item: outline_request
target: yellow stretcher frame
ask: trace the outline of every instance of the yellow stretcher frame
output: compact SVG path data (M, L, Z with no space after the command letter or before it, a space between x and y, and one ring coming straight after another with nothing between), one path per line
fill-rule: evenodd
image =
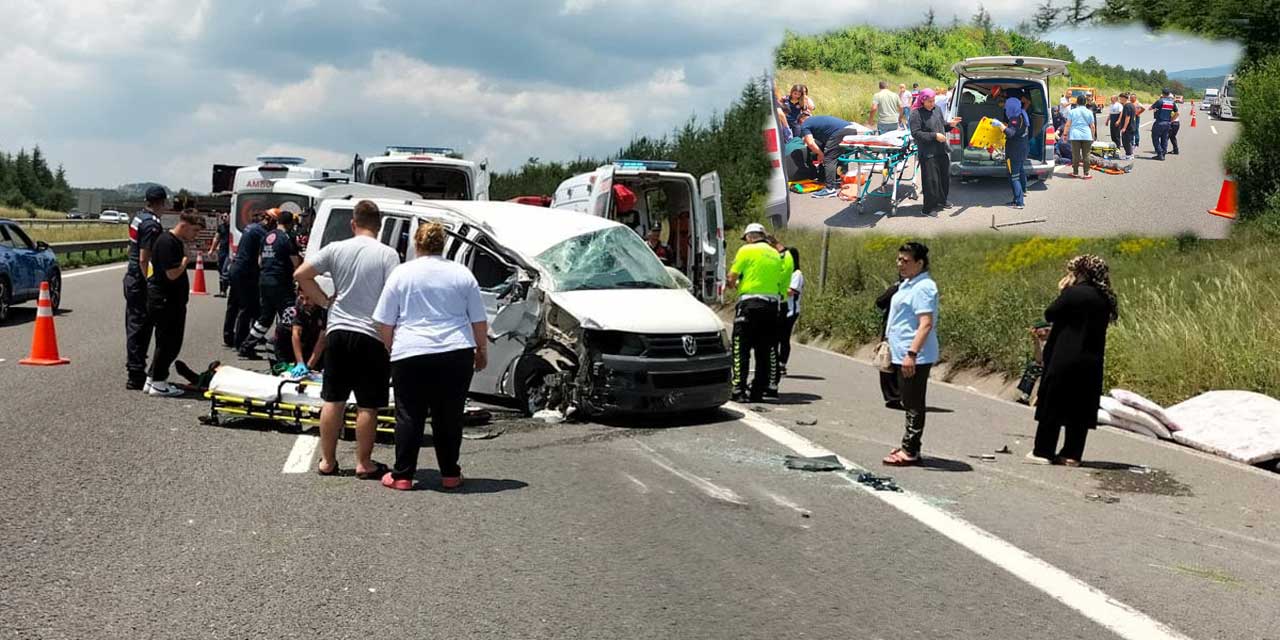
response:
M266 401L223 394L206 391L203 396L210 401L210 411L208 417L201 420L206 424L221 424L220 416L263 419L292 426L300 432L320 424L320 408L312 405L273 401ZM393 435L395 423L394 408L379 410L376 423L376 431ZM343 439L350 440L354 439L356 409L355 405L347 405L344 412L344 428L341 435ZM315 383L283 380L280 389L286 383L297 382L300 387Z

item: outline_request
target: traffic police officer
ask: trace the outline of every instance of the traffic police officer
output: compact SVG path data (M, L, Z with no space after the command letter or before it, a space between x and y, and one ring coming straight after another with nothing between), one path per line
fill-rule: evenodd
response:
M257 318L260 304L258 285L260 252L267 232L261 223L256 220L244 229L229 271L231 288L227 301L227 307L223 328L223 339L226 346L238 349L248 336L252 322Z
M1162 97L1152 104L1154 122L1152 126L1152 138L1155 149L1155 160L1164 160L1167 152L1172 121L1178 114L1176 103L1172 97L1170 89L1166 88L1162 92Z
M747 226L743 238L747 243L738 250L728 276L728 286L737 288L739 294L735 314L733 333L733 380L735 401L761 402L772 379L771 352L777 341L778 308L781 301L778 289L778 282L782 268L782 259L777 250L767 242L764 225L753 223ZM756 363L755 375L748 393L747 378L753 352Z
M127 390L143 390L146 382L147 357L153 332L153 326L147 310L147 278L153 245L164 230L156 213L163 209L167 200L167 192L162 186L149 187L145 193L146 207L135 214L129 229L128 261L123 282L125 302Z
M767 236L767 242L777 250L781 258L778 284L780 300L777 322L777 338L770 353L770 360L771 374L770 383L764 395L773 398L778 397L780 383L783 373L783 368L781 364L781 352L782 342L786 337L785 324L788 308L788 294L791 278L795 270L794 258L784 244L773 236Z
M294 217L290 211L278 211L273 209L264 216L263 226L268 232L262 243L260 257L260 268L258 284L259 294L259 311L247 338L239 347L239 355L248 358L257 358L256 348L266 342L266 336L278 314L294 303L296 296L293 280L293 273L301 264L300 253L292 233L294 226Z

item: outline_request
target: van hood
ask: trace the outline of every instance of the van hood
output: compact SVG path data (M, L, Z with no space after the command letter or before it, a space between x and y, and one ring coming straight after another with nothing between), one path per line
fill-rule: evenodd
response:
M621 290L591 290L549 293L549 298L556 304L576 318L585 328L651 334L692 333L720 332L725 328L716 314L683 289L626 289Z

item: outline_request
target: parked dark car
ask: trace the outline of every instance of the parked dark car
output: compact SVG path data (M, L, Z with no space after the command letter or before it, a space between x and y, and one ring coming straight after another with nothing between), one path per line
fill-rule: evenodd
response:
M0 219L0 323L7 321L12 305L38 299L41 283L45 281L49 282L52 305L56 313L61 304L61 278L60 269L53 251L46 242L33 242L18 224L8 219Z
M66 219L72 219L77 220L86 219L86 214L81 212L72 210L66 214Z

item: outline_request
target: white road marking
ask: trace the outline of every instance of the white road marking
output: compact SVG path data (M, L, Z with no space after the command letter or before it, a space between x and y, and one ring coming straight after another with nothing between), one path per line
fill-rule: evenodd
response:
M1001 568L1126 640L1191 640L1182 634L1044 561L959 517L930 504L923 497L911 492L877 491L858 482L849 474L840 475L850 483ZM786 428L777 424L741 405L731 403L725 406L743 414L742 422L769 438L803 456L836 455ZM841 463L854 472L864 470L841 456L836 456Z
M1142 128L1152 125L1154 122L1155 121L1150 121L1146 123L1139 126Z
M646 494L650 492L649 488L643 482L629 474L622 474L638 487L639 491Z
M289 474L305 473L309 471L319 442L319 437L315 435L299 434L282 469L282 473Z
M802 507L784 496L780 496L766 490L762 491L776 504L783 507L791 509L802 514L812 514L809 510Z
M1214 135L1218 135L1219 133L1215 126L1211 124L1210 128L1212 132Z
M671 461L660 454L643 442L635 442L638 446L646 450L646 454L655 464L680 478L685 480L712 498L726 502L742 505L748 504L731 489L717 485L706 479L688 472L678 469Z
M118 264L101 268L85 270L75 270L68 273L63 273L63 280L75 277L111 271L125 267L128 263L120 263Z

